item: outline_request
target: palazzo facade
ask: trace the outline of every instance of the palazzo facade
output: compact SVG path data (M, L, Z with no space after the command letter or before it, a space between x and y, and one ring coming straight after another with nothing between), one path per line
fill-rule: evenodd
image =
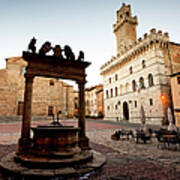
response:
M74 103L73 98L74 100L73 86L70 85L58 79L48 78L36 77L34 81L33 87L32 108L32 116L51 116L53 113L56 117L57 112L60 111L62 112L60 116L65 117L74 117ZM6 58L6 68L0 70L0 116L15 116L23 114L24 106L24 97L25 81L24 74L26 70L26 62L20 57Z
M113 26L114 33L116 37L117 55L113 57L101 67L101 74L103 78L104 92L104 104L105 120L114 120L118 121L123 120L127 120L130 122L140 122L140 108L141 104L145 108L146 121L147 123L156 124L163 124L167 123L167 107L173 108L170 81L170 75L176 71L177 72L180 68L180 60L177 61L177 57L180 50L180 44L170 42L168 32L163 33L161 30L151 29L149 33L145 33L144 36L137 39L136 28L138 24L137 16L132 16L130 5L123 4L122 6L117 12L117 18L116 22Z

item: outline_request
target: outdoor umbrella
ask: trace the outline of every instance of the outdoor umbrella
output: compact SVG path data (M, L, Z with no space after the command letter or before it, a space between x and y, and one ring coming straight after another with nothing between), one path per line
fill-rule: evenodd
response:
M146 128L146 124L145 126L146 122L145 111L143 106L141 104L140 113L141 125L141 129L144 131L148 130Z
M169 123L168 130L172 131L176 131L177 130L175 125L173 123L173 119L171 109L169 106L167 111L168 119Z

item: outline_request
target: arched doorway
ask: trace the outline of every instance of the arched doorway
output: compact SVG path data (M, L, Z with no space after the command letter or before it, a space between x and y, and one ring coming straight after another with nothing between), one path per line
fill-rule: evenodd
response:
M129 120L129 111L128 104L129 103L125 102L123 104L123 116L125 120Z

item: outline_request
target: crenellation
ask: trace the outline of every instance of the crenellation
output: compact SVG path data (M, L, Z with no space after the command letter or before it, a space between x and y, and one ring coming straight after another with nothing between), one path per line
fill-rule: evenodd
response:
M163 40L167 42L168 40L169 42L169 36L168 32L165 32L163 35Z
M144 37L145 40L148 36L148 34L146 33L143 35Z
M160 30L158 30L158 35L162 36L160 35L162 35L162 31Z
M168 32L165 32L164 35L165 37L169 38L169 36Z
M138 39L138 43L139 43L143 40L142 39L140 36Z
M153 28L150 30L150 34L156 34L156 30L157 29Z

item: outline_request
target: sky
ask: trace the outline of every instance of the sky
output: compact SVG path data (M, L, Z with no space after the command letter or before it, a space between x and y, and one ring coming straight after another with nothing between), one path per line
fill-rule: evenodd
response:
M35 36L37 40L36 46L38 51L42 44L47 40L51 42L52 46L59 44L63 47L65 44L70 45L77 58L79 50L85 51L85 61L88 61L92 63L86 70L87 76L87 82L86 87L88 87L102 83L102 78L100 75L100 67L112 57L116 55L116 40L113 31L113 25L116 21L116 11L119 10L123 3L130 4L132 11L132 16L138 16L137 37L142 37L144 33L149 33L150 29L155 28L164 32L168 32L170 37L170 41L180 43L180 26L179 22L180 16L180 0L99 0L20 0L0 0L0 63L0 68L5 68L5 58L11 57L22 56L22 51L27 50L28 43L33 36Z

